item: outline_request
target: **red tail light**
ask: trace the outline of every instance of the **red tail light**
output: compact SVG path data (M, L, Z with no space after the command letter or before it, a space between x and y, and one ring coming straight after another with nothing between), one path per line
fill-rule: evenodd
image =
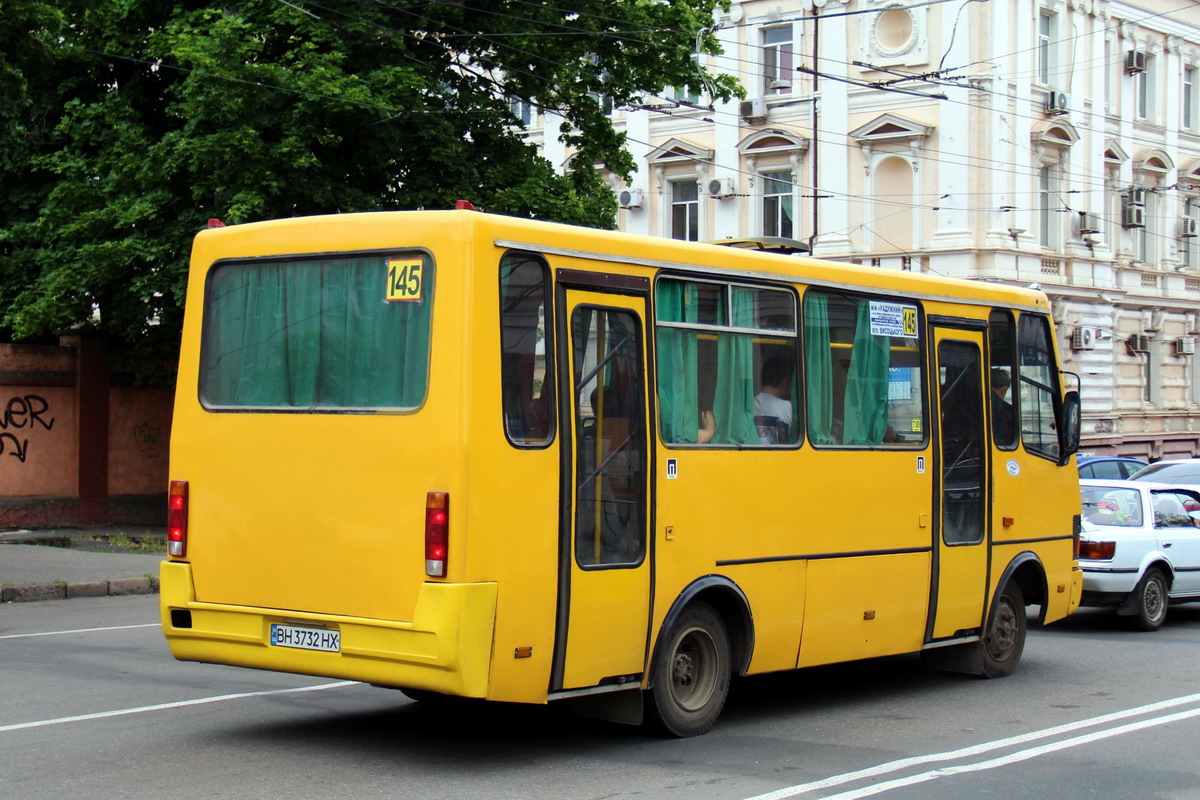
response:
M168 554L173 557L185 557L187 548L188 494L188 481L172 480L169 487L167 528Z
M1113 541L1083 541L1080 545L1080 553L1079 558L1090 560L1111 560L1114 556L1116 543Z
M427 492L425 523L425 556L426 574L431 577L445 577L446 567L448 556L449 500L447 492Z

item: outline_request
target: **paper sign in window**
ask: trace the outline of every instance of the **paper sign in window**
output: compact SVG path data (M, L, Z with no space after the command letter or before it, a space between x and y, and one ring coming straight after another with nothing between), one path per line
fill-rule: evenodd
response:
M423 276L423 259L419 258L388 259L387 286L386 301L418 301L422 300Z

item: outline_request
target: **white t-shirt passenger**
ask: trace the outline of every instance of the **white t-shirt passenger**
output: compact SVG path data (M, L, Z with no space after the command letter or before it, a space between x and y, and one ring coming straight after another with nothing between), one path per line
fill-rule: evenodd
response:
M773 417L790 426L792 419L792 405L790 400L765 392L761 392L755 396L755 416Z

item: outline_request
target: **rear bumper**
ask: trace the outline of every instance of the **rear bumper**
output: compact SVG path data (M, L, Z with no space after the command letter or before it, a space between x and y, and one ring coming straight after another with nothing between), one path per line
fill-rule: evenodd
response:
M1140 578L1140 573L1136 568L1118 570L1111 567L1095 567L1083 566L1083 586L1085 598L1097 595L1110 594L1127 594L1134 590Z
M487 696L497 593L496 583L424 583L410 623L197 602L194 593L190 563L166 561L161 565L160 606L162 628L175 659L319 676L405 688L423 689L454 695L483 698ZM270 624L281 623L338 630L341 635L340 653L330 653L271 646Z

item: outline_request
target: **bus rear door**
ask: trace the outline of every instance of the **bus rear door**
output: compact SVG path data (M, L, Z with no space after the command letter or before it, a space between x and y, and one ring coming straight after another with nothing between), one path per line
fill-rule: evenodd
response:
M559 594L553 691L608 685L638 685L645 667L651 586L648 504L650 485L645 329L646 296L560 288L560 317L565 327L563 413L563 418L572 420L569 447L563 458L563 509L560 536Z

